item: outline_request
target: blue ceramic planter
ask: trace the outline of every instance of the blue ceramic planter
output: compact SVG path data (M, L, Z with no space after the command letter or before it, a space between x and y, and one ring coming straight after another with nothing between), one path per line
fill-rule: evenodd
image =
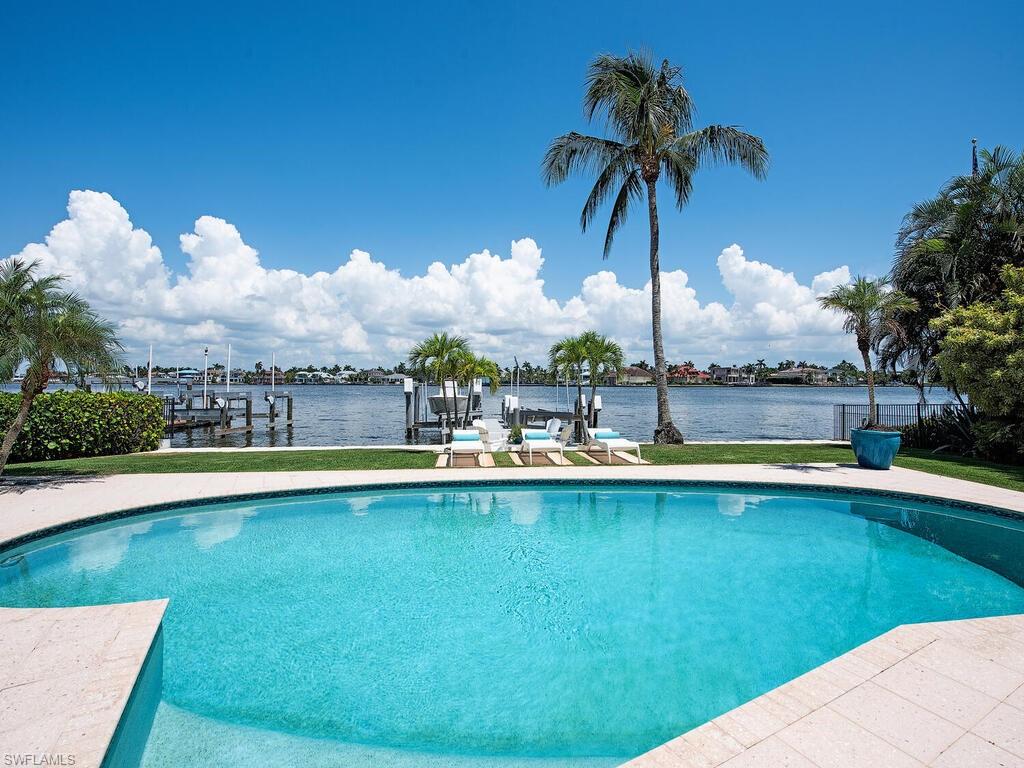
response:
M866 468L885 470L889 469L901 443L901 432L851 429L851 444L859 465Z

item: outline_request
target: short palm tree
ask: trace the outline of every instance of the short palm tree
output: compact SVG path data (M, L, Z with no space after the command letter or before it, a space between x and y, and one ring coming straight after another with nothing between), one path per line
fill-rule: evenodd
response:
M867 426L876 425L877 411L874 386L874 372L869 351L877 348L880 342L889 335L902 335L904 331L898 322L899 314L913 310L917 305L915 300L896 290L890 290L886 280L870 280L864 277L858 277L852 283L835 287L830 293L819 298L821 307L845 314L844 329L849 333L855 334L857 346L861 354L867 378L869 409Z
M581 405L583 390L582 380L583 368L587 361L587 349L580 336L570 336L562 339L551 346L549 352L549 367L556 376L561 375L567 380L575 379L577 390L576 402L573 410L580 419L576 428L576 438L578 442L582 437L582 412Z
M89 371L105 375L120 369L122 348L116 337L113 325L99 318L80 297L63 289L63 278L56 276L36 277L37 264L12 258L0 263L0 381L10 380L24 365L25 373L21 385L21 401L14 419L7 429L0 447L0 474L6 465L18 436L27 420L34 398L45 390L50 379L61 363L68 370Z
M421 372L426 376L432 376L441 387L446 419L450 426L453 422L453 411L457 410L457 401L449 407L448 393L444 382L453 377L456 363L459 357L469 352L468 341L463 337L442 332L437 332L414 346L410 351L408 360L413 369Z
M693 174L702 166L718 164L739 165L757 178L765 176L769 158L762 140L733 126L713 125L693 130L694 105L682 84L681 69L665 61L657 68L646 53L630 53L624 57L602 54L590 64L583 110L589 121L599 114L605 116L613 138L603 138L571 132L556 138L547 149L542 168L547 185L559 184L576 172L591 172L598 176L581 214L581 228L586 231L605 202L614 199L604 242L604 258L608 257L615 234L625 221L631 205L646 200L650 239L649 255L651 279L652 325L658 416L654 437L658 443L682 442L682 435L673 423L668 400L667 377L662 330L657 183L664 176L673 191L677 208L682 209L691 197Z
M588 364L591 388L590 400L592 404L596 395L599 380L611 374L616 373L622 368L624 360L621 346L609 338L594 331L586 331L577 338L583 347L585 360ZM597 413L595 409L592 413L590 426L596 426Z
M471 352L467 352L457 356L454 362L454 374L457 381L467 387L468 393L466 407L463 422L464 427L469 424L473 395L472 388L475 380L485 378L489 380L489 390L492 395L496 393L500 386L500 370L497 363L485 357L476 355Z

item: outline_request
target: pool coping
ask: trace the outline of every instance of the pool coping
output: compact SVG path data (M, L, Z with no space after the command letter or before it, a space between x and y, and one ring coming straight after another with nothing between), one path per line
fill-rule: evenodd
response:
M101 768L107 759L111 746L123 723L148 732L149 722L139 721L130 708L141 672L148 662L159 665L163 660L151 657L168 601L161 599L137 602L62 608L0 608L0 723L0 763L7 765L73 765L77 768Z
M96 524L208 504L311 495L446 487L456 491L471 487L556 485L592 487L730 488L743 491L772 490L922 502L954 510L1024 519L1024 493L903 469L878 472L836 464L803 464L799 465L699 465L603 467L598 475L589 467L522 468L479 470L396 470L259 473L201 473L118 475L87 480L76 490L76 481L63 478L8 482L0 487L0 493L12 493L13 501L0 519L0 560L35 541ZM762 762L761 751L791 749L777 730L748 745L737 739L741 749L714 763L704 753L682 754L680 742L704 739L711 727L722 729L715 720L628 763L632 766L672 765L682 768L784 764L781 760ZM999 706L1024 708L1024 691L1017 689L1012 702L1000 701ZM0 648L12 630L0 609ZM738 708L733 719L746 717L760 697ZM1024 655L1024 623L1019 637L1010 638ZM59 619L63 612L80 609L40 609ZM802 755L792 766L817 766ZM848 653L806 674L836 665ZM140 496L151 503L124 506ZM869 765L873 763L846 762L829 765ZM92 732L81 734L86 743L96 735ZM866 644L886 641L887 633ZM839 692L835 698L852 691L857 685Z

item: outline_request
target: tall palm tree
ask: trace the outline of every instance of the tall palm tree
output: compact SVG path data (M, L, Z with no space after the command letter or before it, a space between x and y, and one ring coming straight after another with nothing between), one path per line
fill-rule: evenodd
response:
M588 365L591 388L590 401L592 405L597 392L598 380L612 373L616 373L622 368L624 360L623 352L619 344L609 338L594 331L587 331L577 337L583 348L585 360ZM590 426L596 426L597 410L591 410Z
M869 352L877 347L886 336L904 334L898 322L899 313L911 311L916 307L916 301L897 290L890 290L886 280L872 280L858 276L853 283L835 287L830 293L818 298L821 307L845 314L844 327L846 332L855 334L857 346L864 363L867 380L869 404L868 426L875 425L877 418L877 411L874 386L874 371Z
M571 132L556 138L549 146L542 165L543 177L548 186L560 183L576 172L596 173L597 179L581 213L580 225L585 232L603 204L614 197L604 244L604 259L609 256L614 236L625 221L631 204L638 204L646 198L650 241L649 255L651 279L652 325L658 416L654 437L656 443L682 443L682 435L673 423L669 406L666 368L662 330L657 185L662 176L669 182L678 209L683 209L691 195L693 174L703 166L719 164L739 165L757 178L765 177L769 157L761 139L730 126L713 125L693 130L694 105L682 84L682 71L665 60L656 68L648 54L632 52L623 57L602 54L590 64L583 109L588 121L597 116L605 116L612 138L604 138Z
M457 381L467 387L467 400L463 423L463 427L469 424L473 395L472 388L475 380L485 378L489 379L489 390L492 395L496 393L500 386L500 370L497 363L485 357L476 355L471 352L466 352L456 356L454 363L454 374Z
M457 400L450 408L445 380L453 376L454 366L460 356L469 352L468 342L465 338L457 335L451 335L446 332L436 332L413 347L408 356L408 360L413 369L420 371L426 376L433 376L441 388L447 425L453 424L453 410L457 410Z
M582 440L582 408L581 404L583 391L582 379L583 367L587 360L587 350L580 336L571 336L562 339L551 346L549 352L549 366L556 376L563 375L567 380L575 378L577 390L577 396L574 411L579 419L576 424L576 441Z
M121 368L123 349L117 339L113 325L99 318L80 297L63 289L63 278L59 276L36 277L37 264L13 258L0 263L0 381L10 380L21 367L25 365L25 374L21 384L21 401L14 419L7 429L0 447L0 474L5 467L17 438L24 426L36 396L42 393L60 364L69 369L94 372L105 376Z

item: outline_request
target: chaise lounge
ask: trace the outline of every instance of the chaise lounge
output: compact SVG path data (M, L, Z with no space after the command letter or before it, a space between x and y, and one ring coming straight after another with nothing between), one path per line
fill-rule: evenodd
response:
M484 453L486 449L485 445L481 439L480 432L476 429L454 429L452 432L452 439L447 448L450 458L450 465L455 467L455 460L458 455L480 455Z
M530 465L533 465L533 457L535 452L545 454L545 455L556 451L559 455L559 464L565 464L562 444L554 440L546 430L523 430L523 440L520 453L526 452L529 458Z
M588 451L593 451L595 448L606 453L608 463L612 464L612 453L616 451L635 451L638 464L642 462L639 444L635 442L621 437L619 433L605 428L587 428L589 439Z

